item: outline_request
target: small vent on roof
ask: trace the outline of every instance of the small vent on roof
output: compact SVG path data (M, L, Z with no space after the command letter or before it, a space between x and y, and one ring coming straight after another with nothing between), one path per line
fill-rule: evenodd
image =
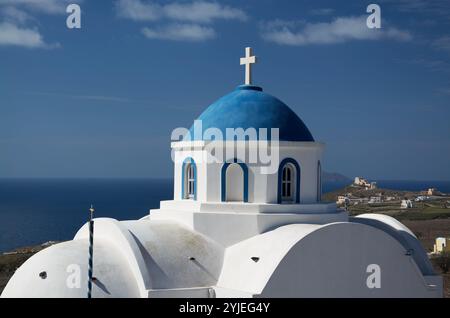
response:
M195 261L196 260L195 257L190 257L189 260L191 261Z
M259 261L260 258L258 257L251 257L251 261L252 259L255 263Z
M47 277L47 273L44 271L39 273L39 277L42 279L46 279Z

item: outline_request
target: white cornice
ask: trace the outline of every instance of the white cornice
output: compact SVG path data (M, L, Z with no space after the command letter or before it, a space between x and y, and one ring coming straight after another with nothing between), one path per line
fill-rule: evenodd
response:
M256 141L180 141L171 143L171 148L177 150L202 150L208 147L221 147L219 146L228 147L236 146L239 147L247 147L252 148L257 147L264 148L268 147L293 148L316 148L322 149L325 147L325 143L319 142L305 142L283 141L278 142Z

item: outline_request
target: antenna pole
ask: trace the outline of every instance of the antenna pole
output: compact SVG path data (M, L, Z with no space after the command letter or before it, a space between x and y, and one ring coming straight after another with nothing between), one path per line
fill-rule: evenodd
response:
M92 289L93 269L93 243L94 225L93 214L95 210L94 209L92 205L91 206L90 210L89 208L90 213L89 226L89 250L88 271L88 292L87 296L89 299L92 298Z

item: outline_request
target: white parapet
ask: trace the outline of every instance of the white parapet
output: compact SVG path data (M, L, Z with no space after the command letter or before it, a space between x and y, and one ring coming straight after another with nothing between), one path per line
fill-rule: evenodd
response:
M267 204L220 203L202 203L187 200L185 201L161 201L161 209L150 210L150 220L167 220L179 222L213 239L224 246L228 246L245 239L265 232L280 226L288 224L323 224L348 221L348 212L337 208L335 203L298 205L298 204L287 205Z

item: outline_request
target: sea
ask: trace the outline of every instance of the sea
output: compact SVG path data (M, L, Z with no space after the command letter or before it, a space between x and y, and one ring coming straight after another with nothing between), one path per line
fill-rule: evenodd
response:
M170 200L173 196L173 181L168 179L0 179L0 252L10 251L16 248L36 245L49 241L62 241L72 239L80 227L89 220L89 209L92 203L95 209L95 217L109 217L121 220L127 220L138 219L148 215L150 209L158 208L160 200ZM433 187L445 193L450 193L450 182L434 181L410 181L376 180L379 187L400 190L418 191ZM349 182L323 182L323 192L328 192L344 187Z

